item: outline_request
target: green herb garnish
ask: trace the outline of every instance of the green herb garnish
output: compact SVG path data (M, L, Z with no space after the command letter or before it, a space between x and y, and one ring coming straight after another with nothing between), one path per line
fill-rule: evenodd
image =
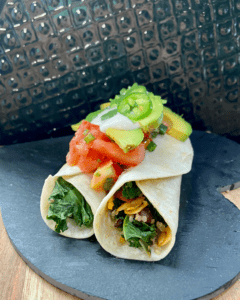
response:
M152 140L148 145L146 149L150 152L153 152L157 146L156 143L155 144Z
M168 128L169 127L163 124L162 123L159 127L159 134L164 135L166 132Z
M90 132L84 139L84 141L88 144L94 140L95 138Z
M159 131L155 130L152 132L151 133L151 138L156 138L159 133Z

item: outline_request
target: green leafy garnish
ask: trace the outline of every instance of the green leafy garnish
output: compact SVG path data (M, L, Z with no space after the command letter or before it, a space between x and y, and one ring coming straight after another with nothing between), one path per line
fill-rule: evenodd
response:
M151 132L151 138L156 138L159 133L159 131L157 130L155 130Z
M123 229L124 239L128 241L130 246L140 248L138 247L143 247L146 252L149 252L148 247L148 246L152 245L152 240L156 235L156 229L155 225L151 225L151 226L143 222L139 222L135 220L132 223L129 219L129 217L127 214L126 216L123 223Z
M102 121L109 119L116 115L118 111L117 109L113 109L115 110L111 110L105 114L102 115L101 118Z
M159 127L159 134L164 135L166 132L168 128L169 127L163 124L162 123Z
M156 222L158 221L162 223L166 226L167 226L167 224L163 218L159 213L154 207L148 199L146 199L148 203L148 207L150 210L153 217L153 220L154 218Z
M84 139L84 141L88 144L94 140L95 138L90 132Z
M50 204L47 217L48 220L52 220L56 222L55 231L59 233L62 231L63 232L68 229L67 222L67 218L73 218L78 226L84 226L88 228L92 226L93 222L93 214L91 208L79 191L71 184L63 179L62 177L59 177L55 184L55 186L49 198Z
M102 112L102 110L98 110L96 111L91 113L87 115L88 116L84 119L89 122L90 122L96 117L98 117L96 116Z
M155 144L152 140L148 145L146 149L150 152L153 152L157 146L156 143Z
M133 199L137 197L142 193L141 191L136 184L135 181L130 181L132 182L128 182L124 184L122 190L122 194L125 198L129 199Z

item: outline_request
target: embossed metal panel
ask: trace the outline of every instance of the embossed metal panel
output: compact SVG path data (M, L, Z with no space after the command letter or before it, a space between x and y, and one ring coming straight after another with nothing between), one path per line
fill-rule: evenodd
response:
M111 97L118 93L121 88L130 85L134 82L145 85L148 89L168 100L168 105L176 112L183 115L197 130L200 125L218 134L240 135L239 71L240 55L240 2L236 0L110 0L7 0L2 8L0 23L0 143L4 144L33 139L44 133L48 133L55 129L63 128L78 121Z

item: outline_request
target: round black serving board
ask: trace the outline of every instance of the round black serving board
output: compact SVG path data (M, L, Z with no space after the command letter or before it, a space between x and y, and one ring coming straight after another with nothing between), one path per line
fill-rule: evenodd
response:
M176 243L170 254L164 259L158 262L150 263L118 259L105 252L94 238L83 240L76 240L63 237L52 231L46 226L41 217L39 207L41 190L45 179L49 174L55 174L64 163L71 136L3 147L0 151L0 205L5 226L14 247L26 263L38 274L57 287L73 295L86 299L93 299L100 298L113 300L158 299L170 300L193 299L210 299L235 281L240 270L240 213L238 209L218 192L216 188L239 181L240 175L240 145L225 138L199 131L192 133L191 139L195 153L191 172L183 176L181 196L179 229L177 234Z

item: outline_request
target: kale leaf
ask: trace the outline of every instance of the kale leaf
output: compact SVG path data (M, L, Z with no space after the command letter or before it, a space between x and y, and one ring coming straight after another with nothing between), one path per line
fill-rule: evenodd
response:
M135 220L132 222L129 221L129 216L126 216L124 220L123 226L123 230L124 238L128 241L130 246L133 247L141 247L145 248L143 249L148 252L147 247L143 247L144 244L145 245L150 245L152 244L152 240L156 235L156 229L155 225L151 225L151 226L143 222L139 222Z
M150 210L153 217L153 220L154 218L156 222L158 221L163 223L166 227L167 225L167 224L163 218L159 213L154 207L148 199L146 199L148 203L148 207Z
M130 181L132 182L128 182L124 184L122 190L122 194L125 198L129 199L133 199L137 197L142 193L140 189L138 187L134 181Z
M66 223L67 218L73 218L78 226L82 226L91 227L93 222L93 214L91 209L89 205L81 194L73 185L66 181L61 177L59 177L55 184L55 186L49 198L50 204L47 217L48 220L52 220L56 222L55 231L59 233L62 231L63 232L68 229L67 222Z
M121 200L117 198L116 197L113 201L114 205L114 209L116 209L120 207L124 202Z

